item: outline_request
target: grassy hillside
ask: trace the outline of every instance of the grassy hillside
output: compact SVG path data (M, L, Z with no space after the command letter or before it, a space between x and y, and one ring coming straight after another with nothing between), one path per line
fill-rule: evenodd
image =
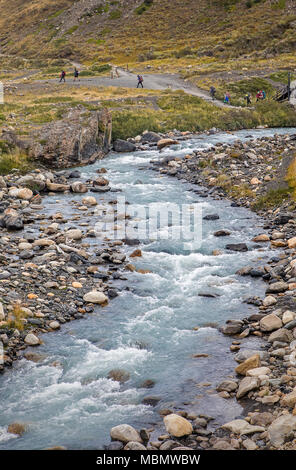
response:
M90 64L98 62L114 62L120 64L148 63L155 67L165 67L169 70L186 69L186 65L197 66L206 71L207 69L224 70L227 63L230 69L250 63L260 66L267 65L270 61L279 66L296 65L296 61L293 55L296 45L296 2L292 0L85 0L8 0L0 0L0 38L1 52L29 58L69 59Z

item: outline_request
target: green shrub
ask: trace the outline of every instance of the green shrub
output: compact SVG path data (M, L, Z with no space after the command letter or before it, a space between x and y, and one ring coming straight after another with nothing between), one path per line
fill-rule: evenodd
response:
M265 194L258 197L252 205L253 210L261 210L269 208L273 208L281 205L285 200L290 198L292 193L292 189L290 188L277 188L279 189L274 189L270 190Z
M78 28L80 26L76 25L72 27L64 34L66 35L70 35L74 33Z
M175 53L176 58L181 58L192 54L192 51L190 47L184 47L184 48L177 51Z
M144 1L140 6L135 9L135 13L139 15L143 14L146 11L150 8L153 3L153 0L144 0Z
M91 70L95 72L102 73L110 71L112 68L113 67L109 64L105 64L99 65L93 64L95 65L91 66Z
M122 14L121 10L115 10L111 12L110 11L109 18L113 20L115 19L119 19L122 15Z
M15 168L20 170L24 173L30 169L30 163L28 157L26 153L17 148L12 148L8 145L6 148L2 141L0 148L4 146L6 150L0 154L0 175L4 175L9 173Z

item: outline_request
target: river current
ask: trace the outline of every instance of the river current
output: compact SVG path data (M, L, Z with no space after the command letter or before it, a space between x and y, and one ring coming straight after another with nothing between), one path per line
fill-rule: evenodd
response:
M230 201L204 198L192 191L197 187L151 170L149 161L172 155L184 155L195 149L207 148L218 142L229 142L283 133L296 133L295 129L267 129L215 134L211 136L202 135L165 150L161 154L156 150L122 154L111 153L107 158L93 165L81 168L81 181L93 178L100 167L106 168L111 187L122 192L94 194L99 203L124 195L128 203L146 207L154 203L198 204L203 216L209 214L218 214L220 219L203 221L201 246L190 249L178 240L157 239L168 227L160 227L149 240L139 246L144 256L131 259L137 268L152 271L146 274L131 272L126 274L127 281L113 281L120 293L106 308L97 308L83 319L63 325L59 332L43 335L44 344L38 348L38 353L44 354L44 360L38 363L21 360L0 377L0 449L38 449L58 445L73 449L101 449L110 442L109 433L111 427L125 422L138 428L155 426L162 422L157 410L163 408L179 408L212 415L220 424L241 415L242 409L235 401L220 398L215 391L215 384L232 374L236 364L230 351L231 339L222 335L216 328L230 318L241 318L256 311L255 307L242 302L248 297L257 295L263 297L266 285L262 280L239 276L234 273L244 265L263 266L271 256L271 252L249 241L256 235L263 232L263 222L253 213L241 207L232 207ZM44 212L49 213L60 211L68 218L72 211L70 201L82 196L70 194L56 197L47 197L43 199ZM123 384L107 379L108 372L113 369L122 369L130 373L130 379ZM7 433L7 425L13 422L27 423L29 429L21 438ZM241 253L225 251L225 244L246 242L250 251ZM160 399L156 407L146 405L141 402L147 395ZM261 347L257 338L247 340L244 347L255 348ZM217 238L212 233L221 229L232 231L230 236ZM156 383L152 389L141 388L141 383L151 379ZM125 254L130 254L136 247L125 246ZM223 250L219 256L212 256L212 250ZM204 297L199 294L207 292L216 297ZM209 356L196 358L195 354L205 354ZM96 221L86 219L92 227Z

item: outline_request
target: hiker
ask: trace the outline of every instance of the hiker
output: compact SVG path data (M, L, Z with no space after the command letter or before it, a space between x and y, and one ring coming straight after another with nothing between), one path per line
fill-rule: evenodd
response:
M262 99L265 100L266 98L266 93L263 89L262 94Z
M62 82L62 80L65 84L65 80L66 72L63 70L61 73L60 78L60 82Z
M225 94L224 99L224 103L229 104L230 100L230 96L228 92L226 93Z
M264 99L263 97L263 93L262 91L258 91L256 95L256 100L257 102Z
M247 106L248 105L252 104L251 103L251 97L250 93L247 93L244 98L245 98Z
M116 68L115 66L115 73L117 78L121 77L120 76L118 70L117 66Z
M76 81L76 79L79 79L79 72L77 68L75 66L74 73L74 81Z
M143 85L143 77L140 75L137 76L138 81L137 88L141 85L142 88L144 88Z
M211 86L210 89L210 94L213 100L215 99L216 90L214 86Z

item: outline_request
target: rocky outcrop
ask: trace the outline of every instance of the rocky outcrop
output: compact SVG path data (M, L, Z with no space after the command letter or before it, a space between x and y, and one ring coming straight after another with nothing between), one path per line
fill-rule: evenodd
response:
M111 143L112 123L111 115L107 110L93 111L89 111L83 107L78 107L70 110L66 116L61 120L49 123L34 131L30 137L25 141L21 141L11 132L3 134L2 138L16 146L26 150L30 158L37 160L47 166L55 168L63 168L92 163L97 159L103 157L108 151Z

